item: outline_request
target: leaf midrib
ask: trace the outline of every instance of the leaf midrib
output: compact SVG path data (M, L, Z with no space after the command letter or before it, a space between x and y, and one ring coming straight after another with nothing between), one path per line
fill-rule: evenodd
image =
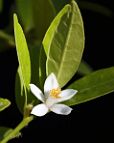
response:
M26 85L27 87L26 82L26 81L23 75L23 68L21 60L20 55L19 49L17 47L18 53L17 53L19 56L18 55L19 61L20 72L23 82L24 88L26 91ZM18 27L20 32L21 27L19 23L18 22L17 20ZM18 46L19 45L15 46L18 47ZM17 32L16 31L16 33L17 33ZM17 43L17 42L16 41L16 43Z
M62 56L61 62L60 63L60 67L58 73L57 78L59 81L61 71L62 69L64 59L66 52L65 53L66 49L67 48L65 48L67 44L68 46L69 39L70 35L69 37L70 34L69 34L72 28L71 24L72 26L72 22L73 16L71 4L69 8L71 8L69 9L71 10L66 13L70 15L71 14L72 14L71 17L71 19L68 30L65 42L64 46L63 50L64 49L62 53L63 53Z

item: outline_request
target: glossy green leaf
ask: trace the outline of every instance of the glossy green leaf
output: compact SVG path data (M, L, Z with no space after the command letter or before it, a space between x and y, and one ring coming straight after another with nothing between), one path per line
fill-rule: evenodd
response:
M28 48L24 34L22 29L19 23L18 24L18 20L16 14L14 14L14 31L15 37L16 49L19 63L21 78L21 79L23 82L25 88L27 88L29 85L31 78L31 67L30 60L30 56Z
M0 111L2 111L8 107L9 107L11 103L8 99L0 98Z
M84 61L82 60L79 66L78 71L79 74L84 75L90 74L93 70L92 69L90 66L91 65L89 65Z
M7 134L8 136L8 132L9 134L13 129L6 127L0 127L0 140L2 140Z
M37 34L38 38L38 39L42 40L46 31L54 17L55 17L55 10L51 1L52 0L32 0L33 6L33 15L35 27L35 31L38 35Z
M40 44L37 43L37 44L33 46L34 45L30 45L29 48L31 63L31 83L32 83L38 86L39 87L40 87L39 78L39 58L40 48ZM23 110L26 98L25 99L25 94L23 88L24 84L23 86L23 82L19 69L20 71L19 67L16 75L15 90L16 102L18 107L22 114L23 112ZM31 93L27 93L27 101L28 105L30 103L36 102L34 97Z
M24 34L22 29L19 23L18 24L18 20L16 14L14 14L14 30L15 38L16 48L19 64L19 71L18 71L21 82L20 81L21 85L21 88L18 90L17 86L16 89L17 96L20 92L22 93L18 96L23 96L24 100L20 100L20 107L23 102L25 107L27 103L28 98L27 100L27 94L28 90L26 89L29 89L29 85L31 80L31 69L30 56L28 48Z
M61 87L62 87L71 79L78 69L82 56L83 51L84 47L84 31L82 18L78 7L76 3L73 0L69 6L69 4L64 7L56 17L53 21L46 34L44 38L43 43L44 48L47 55L46 71L48 76L51 72L54 72L59 82Z
M112 92L114 91L114 67L112 67L110 68L102 69L94 72L78 80L71 84L68 88L70 88L78 90L78 92L73 98L66 102L66 104L70 105L74 105L89 101L102 96Z
M33 0L16 0L16 4L18 12L19 15L23 25L24 25L25 32L26 31L30 30L34 27L33 16L32 1Z

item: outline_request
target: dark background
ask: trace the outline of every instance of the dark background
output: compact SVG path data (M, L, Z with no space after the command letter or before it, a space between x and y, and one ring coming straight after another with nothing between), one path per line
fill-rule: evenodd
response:
M81 104L72 108L74 109L69 116L63 116L57 115L53 113L50 113L43 117L38 118L34 121L30 123L30 125L22 130L22 136L18 139L13 140L8 143L26 143L39 142L40 138L43 142L45 139L49 142L67 140L78 142L78 143L83 141L86 142L101 142L101 143L105 141L109 143L113 142L114 126L114 100L113 93L112 93L105 96L89 102ZM84 21L86 42L85 43L85 49L84 53L83 58L86 61L91 65L94 70L97 70L102 68L106 68L114 65L114 54L113 50L114 46L114 35L113 37L114 30L113 25L114 25L113 21L113 17L107 17L101 14L93 12L89 10L85 10L80 7ZM21 121L22 117L18 109L17 109L14 97L15 76L18 65L18 63L15 48L7 51L0 53L0 96L6 98L11 99L12 105L4 111L0 113L0 126L8 126L13 128ZM0 29L4 28L9 22L9 16L10 6L13 1L4 0L4 8L3 13L0 14ZM113 10L113 0L91 0L91 2L98 3L108 7L111 10Z

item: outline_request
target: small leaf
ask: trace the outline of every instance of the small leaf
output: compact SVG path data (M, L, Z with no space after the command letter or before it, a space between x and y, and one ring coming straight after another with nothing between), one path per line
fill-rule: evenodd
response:
M70 100L66 102L65 103L69 105L74 105L89 101L102 96L112 92L114 91L114 67L112 67L110 68L102 69L92 73L78 80L71 84L68 88L70 88L78 90L78 93Z
M16 4L18 12L19 15L21 20L22 20L22 23L24 26L25 31L31 30L34 26L33 17L32 0L23 0L25 1L21 0L16 0Z
M28 48L24 34L22 29L19 23L18 24L18 20L16 14L14 14L14 32L15 36L16 48L19 64L19 74L21 78L20 78L21 80L21 84L22 82L21 86L24 86L20 88L23 89L24 87L25 96L25 106L27 103L27 89L29 89L29 85L31 78L31 67L30 60L30 56ZM18 92L17 90L16 92Z
M11 103L8 99L0 98L0 111L2 111L8 107L9 107Z
M54 72L58 80L61 87L62 87L71 79L78 69L82 56L83 51L84 47L84 31L82 18L78 7L74 0L72 1L70 6L69 4L64 7L56 17L51 24L44 38L43 43L44 48L47 55L46 71L48 76L51 72Z
M13 129L6 127L0 127L0 140L1 140L9 133L13 130Z
M18 20L16 14L14 14L14 31L15 37L16 47L18 59L19 63L21 76L23 81L24 86L27 87L28 87L29 83L30 83L31 75L31 70L30 57L28 48L24 34L22 29L19 23L18 24Z

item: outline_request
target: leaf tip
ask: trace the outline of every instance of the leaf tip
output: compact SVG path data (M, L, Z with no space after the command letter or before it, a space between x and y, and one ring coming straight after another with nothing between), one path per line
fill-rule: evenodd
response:
M17 22L18 22L17 14L15 12L13 15L14 23Z

